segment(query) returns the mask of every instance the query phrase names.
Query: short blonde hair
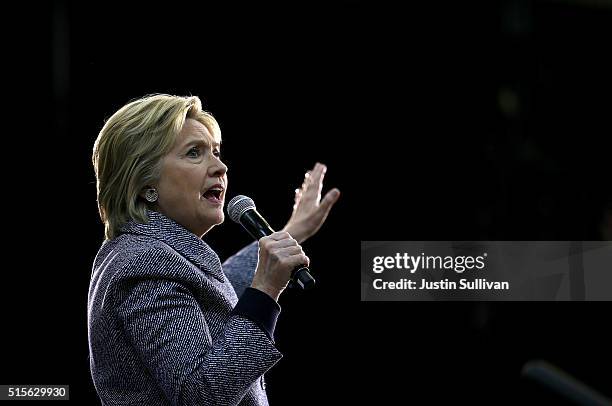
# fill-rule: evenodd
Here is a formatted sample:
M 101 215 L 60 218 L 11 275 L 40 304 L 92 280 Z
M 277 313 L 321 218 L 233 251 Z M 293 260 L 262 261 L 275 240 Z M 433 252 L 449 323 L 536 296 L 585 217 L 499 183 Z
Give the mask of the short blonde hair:
M 162 158 L 170 152 L 187 118 L 195 119 L 205 126 L 218 143 L 222 139 L 218 123 L 211 114 L 203 110 L 200 99 L 195 96 L 186 97 L 163 94 L 154 94 L 132 101 L 121 108 L 106 121 L 95 142 L 92 159 L 97 181 L 97 198 L 100 217 L 105 225 L 105 238 L 111 239 L 117 236 L 119 227 L 127 221 L 134 220 L 143 223 L 148 223 L 147 204 L 138 194 L 148 185 L 154 184 L 160 177 Z

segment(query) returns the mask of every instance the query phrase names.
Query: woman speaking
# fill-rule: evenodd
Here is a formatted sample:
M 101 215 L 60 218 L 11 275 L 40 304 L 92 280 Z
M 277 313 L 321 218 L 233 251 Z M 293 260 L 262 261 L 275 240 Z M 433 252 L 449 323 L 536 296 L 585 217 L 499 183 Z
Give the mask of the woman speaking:
M 99 212 L 105 227 L 105 239 L 94 261 L 88 299 L 88 329 L 91 373 L 96 390 L 104 405 L 263 405 L 268 404 L 263 376 L 282 356 L 274 345 L 273 334 L 280 309 L 277 300 L 289 282 L 293 268 L 310 263 L 299 244 L 317 232 L 340 195 L 336 188 L 320 198 L 326 166 L 318 164 L 307 174 L 301 188 L 297 189 L 292 215 L 284 229 L 249 245 L 222 264 L 217 255 L 201 238 L 216 225 L 225 221 L 223 208 L 228 185 L 227 168 L 220 156 L 221 132 L 215 119 L 203 110 L 199 98 L 165 95 L 153 95 L 129 102 L 106 121 L 94 145 L 93 162 L 96 175 Z

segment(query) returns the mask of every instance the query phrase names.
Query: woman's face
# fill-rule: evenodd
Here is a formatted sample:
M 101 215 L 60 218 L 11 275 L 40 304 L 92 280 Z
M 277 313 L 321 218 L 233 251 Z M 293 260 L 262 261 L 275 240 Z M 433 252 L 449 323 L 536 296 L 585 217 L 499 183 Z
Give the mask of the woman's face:
M 201 123 L 193 119 L 187 119 L 170 153 L 163 158 L 160 178 L 157 186 L 158 194 L 157 208 L 163 214 L 172 219 L 200 237 L 216 225 L 224 221 L 223 205 L 227 186 L 227 167 L 220 161 L 220 146 L 213 138 L 206 127 Z

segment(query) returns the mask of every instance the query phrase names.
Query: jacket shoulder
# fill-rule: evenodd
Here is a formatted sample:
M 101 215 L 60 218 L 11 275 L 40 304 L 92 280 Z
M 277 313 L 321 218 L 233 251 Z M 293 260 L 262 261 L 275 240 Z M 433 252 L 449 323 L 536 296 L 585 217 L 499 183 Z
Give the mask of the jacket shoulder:
M 136 235 L 124 234 L 114 239 L 104 242 L 96 257 L 90 285 L 89 294 L 90 307 L 99 302 L 101 307 L 105 307 L 104 303 L 115 303 L 114 299 L 109 301 L 110 297 L 115 298 L 123 292 L 127 292 L 140 283 L 153 280 L 158 282 L 167 281 L 174 283 L 179 283 L 193 291 L 201 289 L 202 285 L 201 277 L 194 265 L 165 243 L 150 237 Z
M 147 236 L 128 234 L 123 234 L 118 237 L 104 243 L 95 259 L 93 275 L 103 273 L 115 279 L 126 278 L 166 277 L 171 278 L 184 276 L 192 271 L 193 265 L 171 247 L 159 240 Z

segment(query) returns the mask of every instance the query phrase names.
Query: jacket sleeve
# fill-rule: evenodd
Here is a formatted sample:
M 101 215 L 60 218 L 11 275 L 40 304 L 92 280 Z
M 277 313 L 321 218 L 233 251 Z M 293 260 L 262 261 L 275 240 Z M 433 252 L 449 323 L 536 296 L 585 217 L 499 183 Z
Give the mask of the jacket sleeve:
M 167 398 L 174 405 L 195 405 L 208 404 L 231 405 L 237 404 L 256 380 L 276 363 L 282 356 L 259 326 L 246 317 L 232 314 L 216 340 L 212 341 L 209 326 L 199 305 L 187 285 L 163 273 L 147 276 L 124 277 L 119 284 L 117 315 L 131 344 L 136 350 L 140 358 Z M 138 268 L 162 268 L 167 265 L 162 254 L 139 257 Z
M 234 255 L 228 258 L 222 265 L 224 272 L 234 288 L 237 296 L 239 297 L 244 293 L 245 289 L 251 285 L 256 269 L 258 262 L 258 242 L 256 241 L 245 247 Z

